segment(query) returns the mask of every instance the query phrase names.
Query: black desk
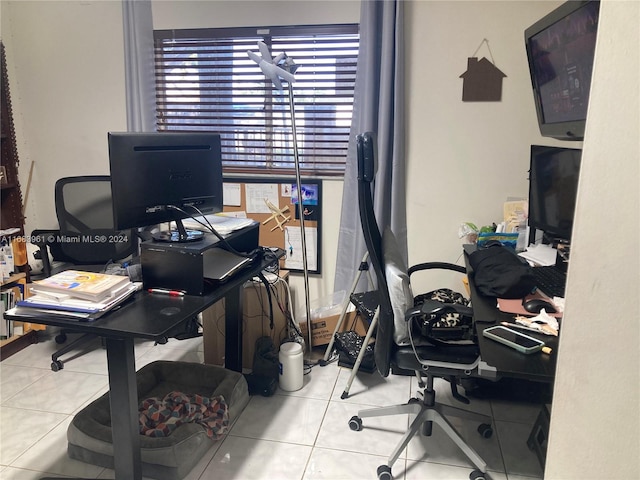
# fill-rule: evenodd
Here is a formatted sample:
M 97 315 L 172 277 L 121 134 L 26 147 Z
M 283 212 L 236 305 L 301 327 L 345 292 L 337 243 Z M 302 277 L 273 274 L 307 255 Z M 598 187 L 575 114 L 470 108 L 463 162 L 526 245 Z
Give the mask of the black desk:
M 517 378 L 534 381 L 552 383 L 555 373 L 558 345 L 558 338 L 532 332 L 522 332 L 544 341 L 552 350 L 551 355 L 540 352 L 534 354 L 526 355 L 483 336 L 482 331 L 486 328 L 499 324 L 503 321 L 513 323 L 515 315 L 499 311 L 497 307 L 497 302 L 495 298 L 483 296 L 476 289 L 473 280 L 473 270 L 470 266 L 468 256 L 476 249 L 475 245 L 464 245 L 464 251 L 475 324 L 480 352 L 483 362 L 496 369 L 498 377 Z
M 527 331 L 525 333 L 541 340 L 552 349 L 550 354 L 539 352 L 527 355 L 485 337 L 482 333 L 484 329 L 499 324 L 504 321 L 512 323 L 514 315 L 500 311 L 497 307 L 497 298 L 483 296 L 477 291 L 473 278 L 473 271 L 469 262 L 469 255 L 476 250 L 476 245 L 464 245 L 464 251 L 465 261 L 467 270 L 477 338 L 482 361 L 495 370 L 496 379 L 517 379 L 541 383 L 536 385 L 553 384 L 555 373 L 559 338 Z M 528 447 L 536 453 L 543 469 L 545 461 L 548 435 L 549 413 L 544 404 L 527 441 Z
M 225 356 L 226 368 L 237 371 L 242 371 L 242 302 L 243 284 L 277 261 L 275 257 L 255 262 L 223 283 L 218 285 L 202 296 L 190 296 L 176 297 L 159 294 L 151 294 L 145 291 L 139 292 L 117 309 L 92 322 L 80 322 L 54 317 L 29 317 L 4 315 L 9 320 L 24 321 L 72 329 L 77 332 L 94 334 L 105 338 L 108 365 L 115 475 L 117 479 L 142 479 L 138 421 L 138 405 L 134 348 L 134 338 L 162 340 L 173 330 L 219 300 L 225 297 Z

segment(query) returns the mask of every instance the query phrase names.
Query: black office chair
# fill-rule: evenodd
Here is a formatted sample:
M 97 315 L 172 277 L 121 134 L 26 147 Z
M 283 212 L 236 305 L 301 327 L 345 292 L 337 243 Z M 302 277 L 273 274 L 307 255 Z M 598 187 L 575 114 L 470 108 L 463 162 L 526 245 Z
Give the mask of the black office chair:
M 138 241 L 135 230 L 115 231 L 111 194 L 110 176 L 99 176 L 81 176 L 60 178 L 55 185 L 55 208 L 59 226 L 59 230 L 33 230 L 31 241 L 39 247 L 39 256 L 43 265 L 43 276 L 46 277 L 64 270 L 77 269 L 98 272 L 104 272 L 109 265 L 138 254 Z M 92 335 L 84 335 L 52 354 L 52 370 L 57 371 L 63 367 L 63 362 L 58 358 L 94 338 Z M 57 343 L 64 343 L 70 330 L 62 330 L 55 338 Z M 50 254 L 55 262 L 52 266 L 49 260 Z
M 406 375 L 409 371 L 416 376 L 423 391 L 422 398 L 411 398 L 407 404 L 363 410 L 349 420 L 351 430 L 359 431 L 363 429 L 363 418 L 401 414 L 416 415 L 410 427 L 390 456 L 387 463 L 377 468 L 378 479 L 392 479 L 391 467 L 413 437 L 420 431 L 428 437 L 435 421 L 466 455 L 477 469 L 470 473 L 470 479 L 475 480 L 485 479 L 487 465 L 456 431 L 444 415 L 452 415 L 480 422 L 478 432 L 485 438 L 492 436 L 491 417 L 435 402 L 434 379 L 440 377 L 450 381 L 453 397 L 467 404 L 467 399 L 457 391 L 458 382 L 475 374 L 480 361 L 478 349 L 473 339 L 448 338 L 430 334 L 431 329 L 420 328 L 428 337 L 421 336 L 416 332 L 411 333 L 412 343 L 407 346 L 398 346 L 394 340 L 394 332 L 398 323 L 394 316 L 394 307 L 399 308 L 397 294 L 392 301 L 387 275 L 390 252 L 383 243 L 383 236 L 378 227 L 373 206 L 371 187 L 375 174 L 373 138 L 369 133 L 357 136 L 359 211 L 366 245 L 377 284 L 376 288 L 378 303 L 373 323 L 376 327 L 374 353 L 377 370 L 384 378 L 391 372 Z M 398 320 L 410 322 L 407 326 L 410 332 L 417 318 L 422 326 L 437 321 L 443 313 L 454 312 L 467 317 L 471 312 L 468 306 L 452 303 L 444 303 L 428 298 L 420 306 L 409 305 L 406 314 Z M 438 262 L 421 264 L 411 269 L 411 273 L 426 269 L 442 268 L 464 273 L 465 269 L 457 265 Z M 385 232 L 386 240 L 390 232 Z

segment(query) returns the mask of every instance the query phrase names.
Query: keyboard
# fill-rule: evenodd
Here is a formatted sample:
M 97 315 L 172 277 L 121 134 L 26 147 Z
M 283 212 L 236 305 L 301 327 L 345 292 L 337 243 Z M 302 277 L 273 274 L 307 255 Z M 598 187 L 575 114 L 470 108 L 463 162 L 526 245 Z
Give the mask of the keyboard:
M 537 288 L 550 297 L 560 297 L 564 298 L 565 294 L 566 276 L 566 272 L 554 265 L 552 266 L 534 267 L 532 270 L 535 278 Z

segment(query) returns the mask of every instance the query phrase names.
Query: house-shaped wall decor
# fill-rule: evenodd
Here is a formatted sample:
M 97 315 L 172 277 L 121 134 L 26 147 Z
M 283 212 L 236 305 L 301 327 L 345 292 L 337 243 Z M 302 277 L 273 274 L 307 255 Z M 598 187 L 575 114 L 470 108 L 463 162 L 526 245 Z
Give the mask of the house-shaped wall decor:
M 485 57 L 479 60 L 477 57 L 469 57 L 467 69 L 459 78 L 463 78 L 463 89 L 462 102 L 501 101 L 502 80 L 507 76 Z

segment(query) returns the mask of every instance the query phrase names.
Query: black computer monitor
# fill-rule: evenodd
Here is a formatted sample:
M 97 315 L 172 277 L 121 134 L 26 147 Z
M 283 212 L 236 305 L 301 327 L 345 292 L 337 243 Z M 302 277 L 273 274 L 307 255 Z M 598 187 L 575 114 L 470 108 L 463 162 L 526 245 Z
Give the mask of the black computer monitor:
M 541 229 L 550 241 L 570 241 L 572 231 L 578 184 L 582 151 L 578 149 L 532 145 L 531 150 L 529 180 L 529 211 L 528 220 L 530 229 Z
M 202 232 L 185 230 L 181 220 L 188 217 L 220 212 L 223 206 L 223 180 L 220 135 L 212 133 L 164 133 L 160 132 L 146 133 L 123 133 L 109 132 L 108 137 L 111 183 L 115 224 L 117 229 L 137 228 L 175 221 L 176 230 L 164 231 L 154 235 L 155 240 L 180 242 L 197 240 L 203 237 Z

